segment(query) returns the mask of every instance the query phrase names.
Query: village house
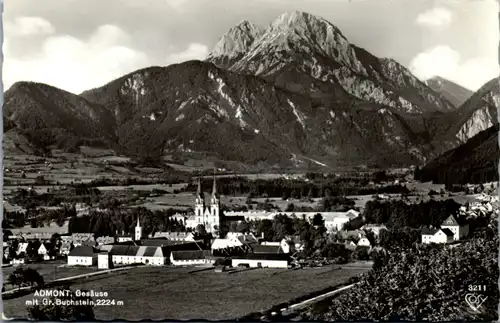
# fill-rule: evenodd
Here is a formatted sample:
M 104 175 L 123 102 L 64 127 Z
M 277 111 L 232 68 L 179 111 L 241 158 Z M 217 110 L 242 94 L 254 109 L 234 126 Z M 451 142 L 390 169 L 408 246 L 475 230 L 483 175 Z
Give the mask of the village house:
M 71 242 L 72 240 L 74 246 L 95 246 L 96 244 L 95 240 L 94 235 L 93 233 L 73 233 L 71 237 Z
M 51 243 L 47 242 L 45 242 L 41 244 L 38 249 L 38 254 L 42 256 L 44 260 L 50 260 L 55 258 L 56 254 L 55 250 L 55 246 Z
M 98 237 L 96 240 L 97 245 L 99 245 L 110 244 L 115 242 L 115 238 L 111 236 L 101 236 L 103 237 Z
M 450 229 L 445 228 L 438 229 L 440 228 L 428 228 L 426 227 L 422 229 L 422 243 L 425 244 L 435 243 L 438 244 L 443 244 L 453 242 L 453 238 L 454 234 L 453 233 Z
M 199 250 L 195 251 L 172 251 L 170 257 L 170 262 L 175 266 L 198 265 L 210 265 L 215 263 L 215 258 L 211 256 L 211 252 L 208 250 Z
M 283 239 L 279 242 L 271 242 L 263 241 L 260 246 L 270 246 L 279 247 L 276 253 L 279 253 L 279 248 L 285 253 L 290 253 L 292 248 L 291 247 L 289 243 L 286 239 Z
M 463 239 L 467 237 L 469 233 L 469 225 L 464 223 L 459 223 L 457 219 L 454 215 L 450 215 L 441 225 L 442 230 L 443 229 L 449 229 L 453 234 L 453 240 L 458 240 Z
M 357 244 L 358 247 L 362 246 L 360 247 L 371 247 L 371 243 L 370 242 L 366 237 L 361 237 Z
M 291 259 L 289 254 L 281 253 L 271 253 L 273 254 L 265 253 L 249 253 L 244 256 L 236 256 L 231 259 L 231 263 L 233 267 L 237 267 L 243 265 L 248 266 L 252 268 L 256 268 L 260 267 L 265 268 L 282 268 L 287 269 L 290 263 Z
M 98 269 L 111 269 L 114 267 L 113 264 L 111 254 L 107 252 L 99 252 L 98 255 Z
M 218 238 L 213 240 L 213 241 L 211 245 L 211 250 L 220 250 L 224 249 L 233 248 L 243 247 L 244 244 L 237 238 L 235 237 L 231 237 L 233 238 L 220 239 Z
M 68 255 L 67 262 L 69 266 L 73 266 L 77 265 L 82 266 L 93 266 L 97 265 L 97 257 L 98 251 L 94 248 L 90 246 L 76 246 Z
M 18 246 L 18 248 L 16 252 L 17 255 L 24 254 L 26 254 L 29 244 L 29 242 L 20 242 Z
M 163 238 L 174 241 L 195 241 L 195 238 L 194 233 L 190 232 L 155 232 L 152 238 Z
M 141 264 L 159 266 L 166 264 L 169 251 L 164 247 L 145 246 L 129 245 L 105 245 L 101 247 L 100 251 L 106 251 L 111 260 L 106 260 L 114 265 L 120 265 Z
M 59 253 L 64 256 L 68 255 L 74 246 L 73 246 L 72 242 L 68 241 L 63 241 L 60 248 Z

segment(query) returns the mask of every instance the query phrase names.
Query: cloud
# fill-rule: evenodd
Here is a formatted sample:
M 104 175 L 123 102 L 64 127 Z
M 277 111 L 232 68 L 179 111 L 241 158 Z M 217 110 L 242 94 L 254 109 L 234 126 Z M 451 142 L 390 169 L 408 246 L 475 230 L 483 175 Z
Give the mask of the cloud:
M 50 36 L 44 40 L 40 50 L 34 54 L 23 57 L 11 54 L 9 38 L 19 34 L 6 33 L 4 48 L 3 80 L 6 88 L 10 87 L 14 82 L 26 80 L 46 83 L 74 93 L 79 93 L 83 91 L 106 83 L 125 74 L 147 66 L 147 56 L 143 53 L 126 46 L 130 41 L 129 36 L 117 26 L 109 25 L 102 25 L 87 40 L 83 40 L 67 35 Z
M 168 55 L 166 60 L 168 64 L 173 64 L 180 63 L 185 61 L 194 60 L 204 60 L 207 56 L 209 52 L 207 46 L 202 44 L 196 43 L 191 43 L 185 51 Z
M 415 22 L 419 25 L 427 27 L 445 27 L 450 25 L 453 19 L 453 15 L 451 11 L 445 8 L 437 7 L 432 9 L 418 15 Z
M 495 54 L 490 57 L 485 56 L 468 59 L 463 59 L 459 53 L 448 46 L 441 45 L 433 48 L 425 52 L 419 54 L 410 62 L 410 69 L 413 74 L 422 80 L 425 80 L 435 76 L 440 76 L 474 91 L 478 90 L 480 87 L 490 80 L 500 75 L 500 70 Z
M 10 36 L 19 37 L 35 35 L 46 34 L 53 34 L 55 31 L 55 27 L 48 21 L 40 17 L 18 17 L 13 22 L 9 21 L 5 21 L 4 28 L 5 34 L 8 34 Z

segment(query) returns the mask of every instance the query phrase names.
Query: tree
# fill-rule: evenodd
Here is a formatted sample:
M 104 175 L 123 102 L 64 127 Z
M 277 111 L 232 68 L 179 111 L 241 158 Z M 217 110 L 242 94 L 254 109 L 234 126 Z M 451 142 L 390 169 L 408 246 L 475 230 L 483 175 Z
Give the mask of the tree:
M 42 287 L 44 284 L 44 280 L 40 273 L 34 269 L 30 268 L 28 268 L 24 270 L 23 275 L 23 279 L 25 283 L 29 284 L 33 287 L 34 284 L 36 284 L 38 288 Z
M 408 249 L 389 253 L 387 263 L 369 272 L 361 278 L 359 284 L 329 301 L 327 308 L 310 308 L 304 315 L 306 320 L 339 321 L 492 321 L 498 318 L 497 308 L 499 299 L 498 282 L 499 270 L 497 261 L 498 253 L 498 234 L 493 239 L 487 240 L 482 238 L 466 242 L 453 248 L 445 248 L 429 245 L 415 245 Z M 469 284 L 486 286 L 486 292 L 482 293 L 487 299 L 478 311 L 471 311 L 464 301 L 464 296 L 469 292 L 468 288 Z
M 9 275 L 8 279 L 8 283 L 13 286 L 18 286 L 18 290 L 24 282 L 24 272 L 23 268 L 17 268 L 14 272 Z
M 200 235 L 205 235 L 207 232 L 205 226 L 202 224 L 198 224 L 200 225 L 197 225 L 196 229 L 196 233 L 198 233 Z
M 239 222 L 236 227 L 236 232 L 246 233 L 250 232 L 250 223 L 245 220 Z
M 52 302 L 48 305 L 37 305 L 28 307 L 28 314 L 30 319 L 44 321 L 75 321 L 73 320 L 86 321 L 95 320 L 95 316 L 93 310 L 93 306 L 88 302 L 92 299 L 90 296 L 76 296 L 76 294 L 68 288 L 65 288 L 61 290 L 69 294 L 61 294 L 65 296 L 59 296 L 59 300 L 71 302 L 71 305 L 57 305 L 56 300 L 52 297 Z M 83 295 L 88 291 L 82 290 Z

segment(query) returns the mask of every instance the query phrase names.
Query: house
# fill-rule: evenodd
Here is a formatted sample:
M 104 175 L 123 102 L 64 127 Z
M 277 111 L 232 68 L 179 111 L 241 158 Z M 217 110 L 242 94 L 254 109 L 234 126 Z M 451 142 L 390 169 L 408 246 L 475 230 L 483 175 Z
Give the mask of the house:
M 422 229 L 422 243 L 424 244 L 437 243 L 435 244 L 449 243 L 453 241 L 454 239 L 453 240 L 454 235 L 452 231 L 448 229 L 428 228 L 427 227 Z
M 133 241 L 132 236 L 126 235 L 118 235 L 116 239 L 117 242 L 120 243 L 129 241 Z
M 97 257 L 98 251 L 94 248 L 90 246 L 76 246 L 68 255 L 68 265 L 92 266 L 97 265 Z
M 50 251 L 54 249 L 54 247 L 52 243 L 49 243 L 45 242 L 40 245 L 38 249 L 38 254 L 43 256 L 44 255 L 45 255 Z
M 243 244 L 239 239 L 235 238 L 229 239 L 225 238 L 227 239 L 214 239 L 211 246 L 211 250 L 217 250 L 226 249 L 230 248 L 243 247 Z
M 18 248 L 16 252 L 17 256 L 18 255 L 22 253 L 24 253 L 25 254 L 27 250 L 29 243 L 27 242 L 20 242 L 18 246 Z
M 260 244 L 262 245 L 253 245 L 249 248 L 251 248 L 251 252 L 255 254 L 287 254 L 282 248 L 280 244 L 278 245 L 264 245 Z
M 370 242 L 366 237 L 363 237 L 358 241 L 357 246 L 367 247 L 371 247 L 371 243 Z
M 261 242 L 261 246 L 276 246 L 281 247 L 284 253 L 290 253 L 291 249 L 291 247 L 289 243 L 286 239 L 282 239 L 282 241 L 280 242 L 265 242 L 267 241 Z
M 67 241 L 63 241 L 62 243 L 59 251 L 60 255 L 64 255 L 65 256 L 69 254 L 70 252 L 74 247 L 72 243 L 72 242 Z
M 111 244 L 115 242 L 115 238 L 111 236 L 101 236 L 103 237 L 98 237 L 96 240 L 97 245 Z
M 387 230 L 387 228 L 385 225 L 373 224 L 365 224 L 365 225 L 361 227 L 361 230 L 371 231 L 377 237 L 380 235 L 380 231 L 383 229 Z
M 197 265 L 208 264 L 212 265 L 215 261 L 215 259 L 211 257 L 211 252 L 208 250 L 197 250 L 195 251 L 172 251 L 170 255 L 170 262 L 175 266 Z
M 249 253 L 244 256 L 234 257 L 230 260 L 233 267 L 237 267 L 241 265 L 246 265 L 253 268 L 259 268 L 257 267 L 268 268 L 283 268 L 287 269 L 291 259 L 288 254 L 280 253 L 282 254 L 277 254 L 259 253 L 261 254 L 253 253 Z
M 195 238 L 194 233 L 190 232 L 157 232 L 151 237 L 156 238 L 163 238 L 174 241 L 195 241 Z
M 131 244 L 122 245 L 118 244 L 113 245 L 104 245 L 100 247 L 101 252 L 108 252 L 110 256 L 112 265 L 118 265 L 142 264 L 160 266 L 166 264 L 168 251 L 164 247 L 146 246 L 139 246 Z
M 10 263 L 14 265 L 23 264 L 25 263 L 25 259 L 23 258 L 16 258 L 12 259 Z
M 100 252 L 98 255 L 98 269 L 109 269 L 113 268 L 112 258 L 110 253 L 106 252 Z
M 453 231 L 453 240 L 458 240 L 463 239 L 467 237 L 469 233 L 469 225 L 464 223 L 460 223 L 454 215 L 450 215 L 441 225 L 442 230 L 443 229 L 449 229 L 452 233 Z

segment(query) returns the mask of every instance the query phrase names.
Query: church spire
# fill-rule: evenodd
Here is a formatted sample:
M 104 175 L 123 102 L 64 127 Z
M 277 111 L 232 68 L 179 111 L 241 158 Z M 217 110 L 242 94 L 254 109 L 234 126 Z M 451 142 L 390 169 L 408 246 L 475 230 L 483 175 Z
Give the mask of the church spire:
M 216 181 L 215 172 L 215 168 L 214 170 L 213 182 L 213 186 L 212 195 L 215 196 L 216 196 L 217 192 Z

